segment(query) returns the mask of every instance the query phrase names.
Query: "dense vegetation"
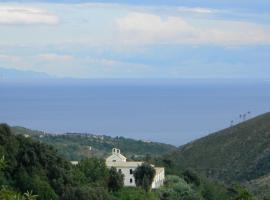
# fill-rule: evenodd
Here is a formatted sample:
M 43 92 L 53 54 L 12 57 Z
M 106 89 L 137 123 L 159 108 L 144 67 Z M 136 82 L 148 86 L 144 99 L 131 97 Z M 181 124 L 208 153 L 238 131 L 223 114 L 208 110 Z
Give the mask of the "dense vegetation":
M 137 167 L 137 168 L 134 172 L 134 176 L 136 184 L 136 186 L 141 188 L 145 190 L 146 192 L 149 191 L 150 191 L 152 182 L 153 182 L 155 175 L 155 170 L 151 165 L 147 163 L 143 163 L 141 166 Z
M 158 164 L 158 162 L 166 167 L 167 172 L 174 175 L 168 176 L 164 187 L 157 190 L 148 191 L 140 188 L 127 188 L 123 187 L 122 176 L 114 169 L 108 169 L 103 159 L 94 157 L 82 160 L 77 166 L 73 166 L 67 161 L 59 156 L 54 148 L 50 146 L 20 135 L 15 135 L 11 133 L 10 128 L 6 125 L 0 125 L 0 149 L 1 161 L 4 165 L 0 164 L 0 185 L 2 188 L 0 191 L 0 200 L 15 199 L 14 195 L 22 198 L 19 200 L 49 200 L 117 200 L 179 200 L 212 200 L 221 199 L 219 200 L 236 199 L 238 196 L 250 194 L 244 190 L 233 189 L 229 190 L 217 182 L 213 182 L 190 171 L 182 170 L 176 165 L 166 159 L 162 160 L 155 158 L 147 157 L 147 159 L 151 159 Z M 6 198 L 1 196 L 9 194 L 14 196 L 12 198 Z M 37 195 L 36 197 L 31 194 Z M 29 194 L 31 199 L 28 198 Z
M 130 158 L 136 159 L 144 157 L 147 154 L 154 156 L 167 154 L 169 152 L 176 149 L 176 147 L 166 144 L 137 140 L 124 138 L 124 137 L 114 137 L 96 135 L 86 134 L 78 134 L 74 133 L 64 134 L 58 135 L 46 134 L 40 131 L 35 131 L 31 130 L 21 127 L 12 127 L 12 132 L 16 134 L 24 135 L 28 135 L 35 140 L 54 146 L 62 156 L 69 160 L 80 160 L 85 158 L 94 157 L 105 157 L 111 153 L 112 148 L 117 147 L 121 149 L 129 159 Z
M 6 125 L 0 125 L 0 154 L 4 155 L 4 159 L 6 164 L 3 171 L 0 175 L 0 185 L 4 186 L 22 194 L 30 191 L 38 195 L 37 200 L 56 200 L 60 199 L 67 200 L 84 200 L 88 199 L 99 200 L 115 199 L 107 192 L 108 188 L 106 180 L 109 176 L 109 171 L 105 165 L 104 161 L 99 159 L 94 159 L 82 161 L 78 166 L 74 167 L 66 160 L 58 156 L 53 148 L 42 143 L 33 141 L 22 136 L 16 136 L 11 133 L 9 127 Z
M 223 181 L 228 184 L 241 183 L 247 185 L 254 193 L 262 196 L 269 195 L 270 188 L 269 184 L 270 176 L 270 112 L 232 127 L 210 135 L 183 146 L 165 158 L 173 159 L 181 168 L 191 168 L 200 173 L 217 180 Z

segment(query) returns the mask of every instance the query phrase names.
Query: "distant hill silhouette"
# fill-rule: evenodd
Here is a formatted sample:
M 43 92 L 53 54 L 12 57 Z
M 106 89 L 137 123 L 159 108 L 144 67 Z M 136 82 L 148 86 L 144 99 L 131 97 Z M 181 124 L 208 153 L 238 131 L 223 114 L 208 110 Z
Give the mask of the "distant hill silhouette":
M 13 69 L 1 68 L 0 66 L 0 82 L 1 80 L 24 79 L 38 79 L 42 78 L 45 79 L 52 78 L 51 76 L 45 73 L 39 72 L 30 71 L 22 70 Z
M 156 156 L 160 156 L 171 152 L 177 148 L 172 145 L 154 142 L 147 141 L 137 140 L 121 137 L 112 137 L 103 135 L 99 135 L 76 133 L 71 133 L 58 135 L 46 134 L 40 131 L 36 131 L 21 127 L 12 127 L 12 132 L 16 134 L 20 134 L 22 135 L 27 134 L 33 139 L 54 146 L 58 150 L 61 155 L 70 160 L 78 160 L 89 157 L 96 156 L 101 157 L 105 157 L 111 153 L 112 148 L 116 147 L 120 148 L 125 155 L 130 158 L 137 159 L 144 157 L 147 155 Z M 89 149 L 91 146 L 91 150 Z

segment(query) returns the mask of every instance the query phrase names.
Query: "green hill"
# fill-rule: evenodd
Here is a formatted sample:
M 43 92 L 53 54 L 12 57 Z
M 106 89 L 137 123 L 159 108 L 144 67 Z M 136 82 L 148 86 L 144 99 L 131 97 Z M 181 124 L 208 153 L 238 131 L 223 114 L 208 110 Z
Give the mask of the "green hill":
M 268 176 L 270 173 L 270 112 L 262 115 L 244 122 L 232 127 L 207 136 L 180 147 L 178 150 L 170 154 L 170 158 L 176 161 L 178 165 L 184 168 L 191 168 L 207 176 L 215 179 L 224 181 L 226 183 L 245 183 L 255 192 L 260 191 L 263 187 L 268 189 L 263 191 L 270 191 L 270 187 L 269 184 L 265 184 L 265 181 L 269 180 Z
M 6 200 L 10 199 L 27 200 L 98 200 L 172 200 L 180 199 L 187 200 L 226 200 L 230 199 L 235 200 L 244 195 L 251 196 L 247 191 L 241 188 L 228 189 L 223 185 L 201 177 L 197 174 L 190 171 L 182 173 L 178 170 L 177 173 L 167 176 L 164 187 L 159 189 L 146 192 L 141 188 L 133 188 L 125 187 L 118 181 L 118 185 L 116 190 L 112 190 L 116 184 L 116 177 L 123 177 L 119 174 L 111 174 L 112 170 L 107 169 L 104 159 L 94 157 L 82 160 L 75 166 L 57 154 L 53 147 L 35 140 L 34 137 L 39 137 L 41 132 L 26 132 L 28 129 L 21 128 L 19 129 L 23 135 L 18 135 L 12 134 L 9 126 L 4 124 L 0 124 L 0 199 Z M 27 198 L 29 192 L 38 196 L 35 198 Z
M 130 139 L 122 137 L 112 137 L 101 135 L 70 133 L 58 135 L 49 134 L 39 131 L 35 131 L 21 127 L 12 127 L 12 133 L 17 134 L 28 136 L 35 140 L 54 146 L 58 151 L 62 155 L 66 158 L 70 160 L 80 160 L 84 158 L 96 156 L 99 157 L 104 157 L 110 154 L 113 147 L 117 147 L 121 149 L 128 158 L 137 159 L 141 158 L 147 156 L 145 155 L 158 156 L 163 155 L 176 150 L 176 146 L 161 143 L 146 141 Z
M 21 136 L 16 136 L 12 134 L 8 126 L 0 123 L 0 155 L 5 161 L 4 173 L 0 169 L 0 184 L 1 188 L 5 187 L 12 188 L 23 193 L 29 191 L 33 191 L 34 193 L 39 195 L 39 200 L 49 199 L 56 200 L 63 191 L 69 186 L 72 181 L 71 174 L 71 164 L 67 161 L 56 155 L 56 153 L 54 149 L 44 144 L 30 140 Z M 10 199 L 1 196 L 0 199 Z M 2 190 L 0 195 L 3 195 Z

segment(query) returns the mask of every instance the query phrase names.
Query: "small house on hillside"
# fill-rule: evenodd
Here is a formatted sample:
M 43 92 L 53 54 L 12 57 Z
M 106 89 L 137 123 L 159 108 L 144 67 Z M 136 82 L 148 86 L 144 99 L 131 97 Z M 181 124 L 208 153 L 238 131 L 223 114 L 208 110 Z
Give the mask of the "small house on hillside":
M 135 170 L 138 166 L 142 165 L 143 162 L 141 162 L 127 161 L 126 157 L 121 154 L 120 149 L 113 148 L 112 151 L 112 155 L 107 158 L 106 160 L 106 164 L 108 168 L 115 167 L 119 173 L 120 171 L 124 176 L 124 186 L 129 186 L 134 187 L 136 186 L 135 181 L 134 175 L 133 174 Z M 163 184 L 165 177 L 165 172 L 164 168 L 156 167 L 152 165 L 156 171 L 154 179 L 152 183 L 152 187 L 153 189 L 158 188 L 163 185 Z

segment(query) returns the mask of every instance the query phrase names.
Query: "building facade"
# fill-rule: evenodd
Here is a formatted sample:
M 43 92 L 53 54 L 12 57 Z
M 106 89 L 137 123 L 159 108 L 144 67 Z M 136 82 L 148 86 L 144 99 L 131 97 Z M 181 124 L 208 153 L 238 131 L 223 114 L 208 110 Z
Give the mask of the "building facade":
M 136 187 L 135 186 L 137 185 L 135 183 L 134 172 L 138 166 L 139 166 L 144 162 L 141 162 L 127 161 L 126 157 L 122 155 L 119 149 L 113 148 L 112 151 L 112 155 L 107 158 L 106 160 L 106 164 L 108 168 L 115 167 L 119 173 L 120 171 L 124 176 L 124 186 Z M 152 183 L 152 187 L 153 189 L 158 188 L 163 185 L 163 184 L 165 177 L 165 172 L 164 168 L 158 167 L 154 167 L 156 166 L 152 165 L 156 171 L 154 179 Z

